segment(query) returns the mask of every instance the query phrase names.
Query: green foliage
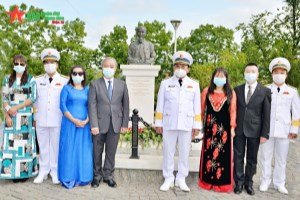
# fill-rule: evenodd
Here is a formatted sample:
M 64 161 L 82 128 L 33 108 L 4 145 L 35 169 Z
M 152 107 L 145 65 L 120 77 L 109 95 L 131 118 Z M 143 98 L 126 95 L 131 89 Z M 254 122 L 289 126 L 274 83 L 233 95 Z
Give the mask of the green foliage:
M 190 77 L 199 81 L 200 86 L 201 90 L 202 90 L 209 85 L 211 78 L 211 76 L 215 67 L 213 64 L 209 63 L 206 63 L 202 64 L 195 64 L 190 68 L 190 72 L 189 73 Z
M 245 82 L 243 76 L 244 71 L 244 67 L 246 63 L 246 56 L 245 54 L 240 52 L 236 53 L 233 53 L 229 50 L 225 50 L 220 53 L 220 60 L 217 64 L 213 63 L 195 64 L 192 66 L 189 73 L 191 77 L 199 81 L 200 86 L 202 90 L 209 85 L 212 78 L 213 71 L 218 67 L 222 67 L 226 69 L 229 75 L 229 78 L 233 87 L 234 87 L 241 84 Z
M 264 83 L 271 82 L 269 69 L 268 71 L 269 64 L 274 57 L 284 57 L 288 59 L 292 65 L 292 69 L 289 74 L 288 81 L 295 86 L 300 86 L 299 60 L 300 46 L 300 33 L 299 29 L 300 25 L 300 0 L 289 0 L 284 8 L 279 9 L 276 15 L 267 11 L 263 13 L 253 16 L 249 24 L 242 23 L 236 28 L 242 32 L 242 42 L 241 51 L 247 55 L 247 61 L 255 62 L 259 64 L 260 68 L 260 80 Z
M 27 58 L 29 72 L 35 76 L 44 73 L 44 70 L 42 62 L 40 58 L 40 54 L 43 49 L 51 47 L 56 49 L 61 53 L 61 57 L 59 71 L 63 74 L 68 75 L 71 67 L 75 65 L 81 65 L 87 69 L 91 68 L 94 64 L 99 63 L 99 56 L 97 51 L 84 47 L 84 39 L 86 35 L 84 22 L 79 19 L 76 19 L 72 21 L 66 21 L 64 25 L 60 26 L 55 26 L 44 20 L 30 22 L 25 20 L 23 23 L 16 22 L 12 23 L 8 23 L 10 19 L 10 16 L 6 14 L 5 8 L 0 4 L 0 18 L 1 16 L 0 25 L 0 64 L 5 74 L 11 73 L 12 67 L 12 59 L 14 55 L 22 53 Z M 27 9 L 26 4 L 20 4 L 19 9 L 26 12 L 41 12 L 44 10 L 31 6 Z M 9 10 L 13 11 L 16 5 L 12 5 Z
M 146 128 L 139 128 L 138 138 L 138 142 L 140 146 L 144 149 L 148 147 L 150 147 L 151 144 L 157 147 L 158 149 L 161 145 L 162 141 L 162 135 L 157 134 L 151 130 Z M 121 146 L 123 142 L 126 142 L 131 144 L 132 140 L 132 130 L 130 127 L 126 133 L 121 133 L 120 136 L 120 144 Z
M 225 50 L 220 53 L 220 61 L 218 65 L 225 68 L 227 71 L 228 72 L 230 81 L 233 87 L 234 87 L 241 84 L 245 82 L 244 79 L 244 68 L 247 63 L 247 55 L 241 52 L 232 53 L 234 52 L 227 50 Z
M 191 31 L 191 34 L 187 41 L 187 45 L 186 50 L 192 54 L 194 59 L 194 63 L 218 63 L 220 54 L 224 49 L 234 50 L 235 45 L 234 42 L 233 30 L 226 28 L 222 26 L 216 26 L 209 24 L 204 25 L 200 25 L 197 29 Z
M 127 35 L 127 31 L 125 26 L 122 27 L 118 25 L 116 25 L 113 30 L 109 35 L 102 36 L 100 42 L 99 49 L 101 53 L 105 56 L 114 57 L 120 65 L 121 64 L 126 64 L 127 62 L 128 47 L 127 40 L 128 36 Z

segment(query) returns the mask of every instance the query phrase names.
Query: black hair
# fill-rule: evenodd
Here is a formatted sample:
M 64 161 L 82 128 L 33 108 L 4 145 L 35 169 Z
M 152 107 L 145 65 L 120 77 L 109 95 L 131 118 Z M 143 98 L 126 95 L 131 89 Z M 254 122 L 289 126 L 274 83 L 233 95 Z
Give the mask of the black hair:
M 13 57 L 13 66 L 15 62 L 18 61 L 21 63 L 24 63 L 26 65 L 25 70 L 22 75 L 20 83 L 21 85 L 25 85 L 27 83 L 28 79 L 27 64 L 26 59 L 22 54 L 18 54 Z M 10 75 L 9 80 L 9 87 L 11 87 L 16 79 L 16 73 L 14 69 Z
M 228 104 L 230 104 L 232 97 L 233 90 L 228 76 L 228 72 L 222 67 L 219 67 L 214 70 L 214 71 L 211 78 L 210 85 L 209 84 L 207 95 L 212 94 L 213 94 L 215 89 L 216 89 L 216 86 L 213 81 L 216 74 L 221 73 L 223 73 L 226 78 L 226 82 L 224 86 L 223 87 L 226 97 L 227 95 L 227 100 Z
M 257 64 L 253 62 L 249 62 L 251 63 L 246 64 L 245 68 L 249 66 L 257 66 L 255 67 L 259 68 Z
M 72 84 L 70 85 L 74 86 L 74 83 L 72 77 L 72 73 L 75 68 L 79 68 L 82 69 L 83 73 L 83 76 L 84 78 L 81 83 L 81 84 L 84 88 L 86 84 L 86 75 L 85 71 L 83 67 L 79 65 L 76 65 L 72 67 L 69 75 L 69 79 L 68 84 Z

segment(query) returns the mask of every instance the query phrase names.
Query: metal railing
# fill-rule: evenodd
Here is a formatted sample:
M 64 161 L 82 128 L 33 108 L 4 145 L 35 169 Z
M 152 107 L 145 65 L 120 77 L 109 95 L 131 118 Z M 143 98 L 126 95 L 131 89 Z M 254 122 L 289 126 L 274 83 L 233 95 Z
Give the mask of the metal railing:
M 142 117 L 139 117 L 138 112 L 140 112 L 136 109 L 133 110 L 133 114 L 130 118 L 130 121 L 132 121 L 132 153 L 130 157 L 130 159 L 139 159 L 138 150 L 138 133 L 139 127 L 138 127 L 139 122 L 143 123 L 144 126 L 152 131 L 156 134 L 158 134 L 155 129 L 155 128 L 145 121 L 144 121 Z M 201 138 L 195 138 L 191 141 L 194 143 L 198 143 L 203 139 Z

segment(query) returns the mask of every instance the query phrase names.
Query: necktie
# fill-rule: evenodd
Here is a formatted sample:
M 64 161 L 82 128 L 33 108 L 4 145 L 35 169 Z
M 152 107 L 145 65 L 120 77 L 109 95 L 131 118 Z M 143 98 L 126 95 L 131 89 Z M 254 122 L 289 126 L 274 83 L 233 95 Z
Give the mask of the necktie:
M 108 94 L 110 101 L 112 97 L 112 87 L 110 79 L 108 82 Z
M 280 87 L 277 88 L 278 94 L 280 91 Z
M 52 77 L 49 77 L 49 82 L 51 83 L 53 79 Z
M 251 85 L 250 87 L 249 85 L 249 89 L 247 95 L 246 103 L 248 104 L 252 95 Z
M 179 79 L 178 81 L 180 85 L 181 88 L 182 85 L 182 79 Z

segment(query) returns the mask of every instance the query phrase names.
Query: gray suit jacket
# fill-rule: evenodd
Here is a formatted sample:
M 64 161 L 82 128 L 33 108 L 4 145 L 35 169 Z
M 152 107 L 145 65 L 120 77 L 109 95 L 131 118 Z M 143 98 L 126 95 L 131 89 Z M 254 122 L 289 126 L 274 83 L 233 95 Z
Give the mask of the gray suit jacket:
M 271 90 L 265 87 L 258 83 L 256 88 L 252 95 L 248 104 L 246 104 L 245 99 L 245 84 L 238 86 L 234 89 L 236 93 L 237 99 L 237 120 L 236 135 L 240 135 L 244 134 L 247 137 L 251 138 L 255 138 L 262 137 L 269 138 L 270 122 L 271 98 Z
M 129 99 L 127 86 L 125 82 L 119 79 L 113 78 L 113 89 L 112 98 L 110 102 L 107 89 L 104 78 L 99 78 L 101 79 L 93 80 L 90 84 L 88 103 L 89 116 L 90 124 L 91 128 L 99 127 L 100 133 L 106 133 L 108 132 L 111 120 L 112 118 L 112 123 L 114 132 L 119 134 L 121 127 L 128 127 L 129 115 Z

